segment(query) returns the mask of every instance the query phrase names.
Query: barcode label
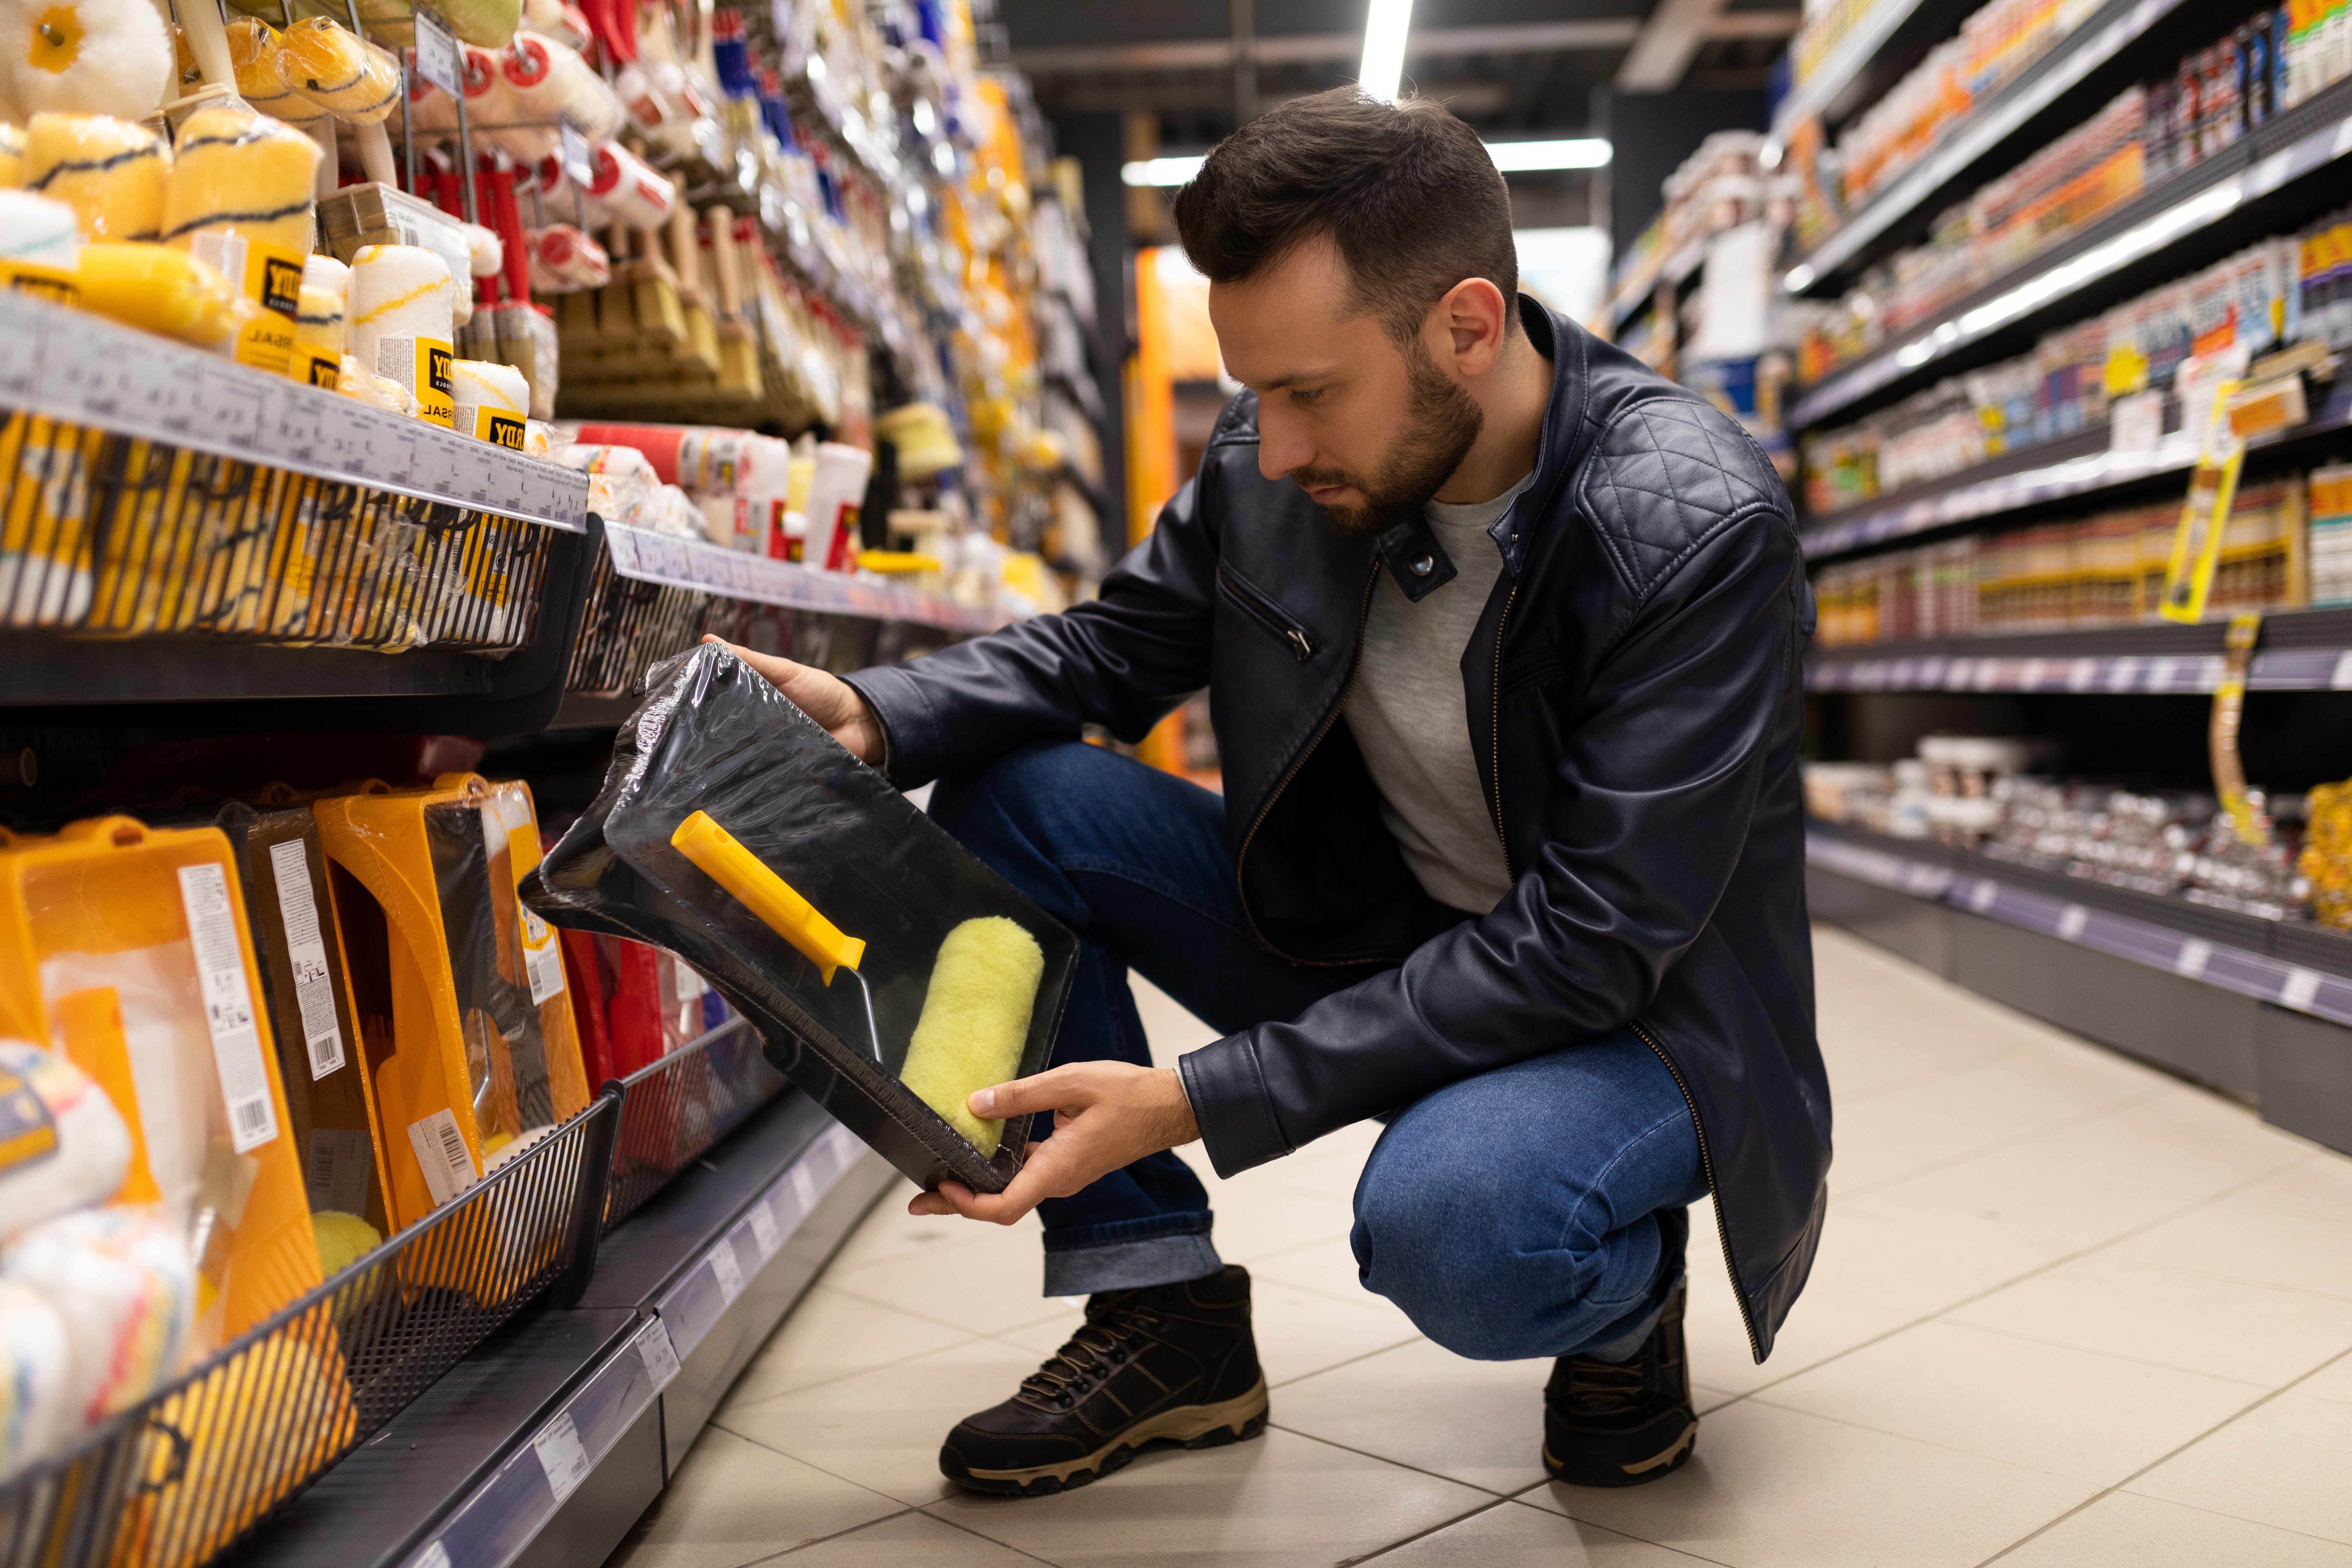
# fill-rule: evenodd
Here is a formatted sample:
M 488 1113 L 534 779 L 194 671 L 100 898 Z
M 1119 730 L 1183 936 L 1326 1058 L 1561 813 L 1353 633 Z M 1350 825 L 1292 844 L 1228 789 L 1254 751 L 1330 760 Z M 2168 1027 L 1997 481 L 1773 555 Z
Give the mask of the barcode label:
M 570 1411 L 560 1411 L 533 1436 L 532 1443 L 559 1507 L 575 1491 L 592 1468 Z
M 748 1218 L 763 1262 L 773 1257 L 779 1247 L 781 1239 L 777 1225 L 765 1197 L 748 1211 Z
M 535 829 L 527 817 L 523 824 L 508 829 L 509 866 L 514 868 L 517 886 L 518 931 L 534 1005 L 541 1005 L 564 991 L 563 967 L 557 932 L 520 899 L 520 883 L 537 858 Z M 486 830 L 496 814 L 485 812 Z
M 301 1025 L 314 1081 L 341 1068 L 347 1061 L 337 1019 L 327 954 L 310 879 L 306 840 L 293 839 L 271 846 L 270 856 Z
M 373 1150 L 369 1134 L 363 1130 L 313 1128 L 305 1165 L 306 1191 L 312 1212 L 331 1211 L 364 1216 L 367 1205 L 367 1187 L 373 1163 Z
M 181 867 L 177 874 L 233 1147 L 241 1155 L 276 1138 L 278 1130 L 249 981 L 236 931 L 225 868 L 214 862 Z
M 420 12 L 414 16 L 415 60 L 417 73 L 454 99 L 462 95 L 463 75 L 460 56 L 455 39 L 434 16 Z
M 446 1108 L 408 1125 L 407 1134 L 436 1206 L 444 1205 L 474 1184 L 478 1175 L 452 1112 Z
M 679 1376 L 680 1365 L 674 1344 L 666 1324 L 657 1319 L 648 1322 L 639 1335 L 638 1347 L 656 1394 L 660 1393 Z
M 730 1306 L 743 1293 L 745 1283 L 731 1240 L 722 1240 L 710 1256 L 713 1270 L 720 1288 L 724 1302 Z

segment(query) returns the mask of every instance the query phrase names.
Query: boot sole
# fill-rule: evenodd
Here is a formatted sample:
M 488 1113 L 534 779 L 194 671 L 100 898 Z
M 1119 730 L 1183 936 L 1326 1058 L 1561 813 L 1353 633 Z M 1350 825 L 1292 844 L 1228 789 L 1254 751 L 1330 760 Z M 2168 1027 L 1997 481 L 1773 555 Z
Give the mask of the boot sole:
M 1545 1469 L 1551 1478 L 1566 1484 L 1587 1487 L 1628 1487 L 1650 1483 L 1683 1467 L 1694 1452 L 1698 1422 L 1695 1415 L 1669 1447 L 1648 1458 L 1619 1465 L 1587 1461 L 1571 1465 L 1561 1461 L 1546 1444 L 1541 1456 Z
M 1143 1449 L 1172 1443 L 1191 1451 L 1219 1447 L 1260 1436 L 1266 1425 L 1270 1402 L 1263 1375 L 1250 1391 L 1234 1399 L 1212 1405 L 1184 1406 L 1160 1413 L 1132 1426 L 1090 1455 L 1050 1465 L 1012 1469 L 970 1468 L 946 1450 L 941 1455 L 941 1470 L 950 1479 L 968 1489 L 1008 1496 L 1042 1496 L 1082 1486 L 1121 1468 Z

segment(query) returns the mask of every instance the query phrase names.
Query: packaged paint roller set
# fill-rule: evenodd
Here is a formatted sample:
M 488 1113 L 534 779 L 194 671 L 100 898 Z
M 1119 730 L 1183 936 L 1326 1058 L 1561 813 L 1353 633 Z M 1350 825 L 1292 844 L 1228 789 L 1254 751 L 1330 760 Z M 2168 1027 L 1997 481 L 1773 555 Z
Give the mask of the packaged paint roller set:
M 971 1091 L 1045 1069 L 1078 957 L 1076 938 L 959 846 L 874 769 L 856 759 L 725 646 L 706 643 L 654 668 L 646 699 L 620 731 L 603 791 L 521 884 L 524 901 L 553 925 L 627 936 L 678 954 L 759 1028 L 772 1064 L 909 1178 L 929 1188 L 950 1177 L 982 1192 L 1001 1191 L 1021 1166 L 1027 1121 L 982 1121 L 965 1105 Z

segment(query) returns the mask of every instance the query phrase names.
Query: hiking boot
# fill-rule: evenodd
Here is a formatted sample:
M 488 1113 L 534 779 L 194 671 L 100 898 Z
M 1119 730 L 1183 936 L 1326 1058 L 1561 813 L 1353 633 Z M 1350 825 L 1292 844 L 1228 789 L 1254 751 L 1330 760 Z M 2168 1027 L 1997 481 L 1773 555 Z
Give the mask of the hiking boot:
M 1250 1325 L 1249 1278 L 1244 1268 L 1229 1265 L 1219 1274 L 1172 1285 L 1097 1293 L 1088 1300 L 1084 1325 L 1008 1401 L 963 1419 L 947 1436 L 940 1454 L 941 1473 L 967 1489 L 1012 1495 L 1041 1495 L 1084 1484 L 1122 1467 L 1145 1447 L 1171 1442 L 1196 1450 L 1257 1436 L 1267 1420 L 1268 1397 Z
M 1545 1392 L 1544 1467 L 1552 1479 L 1580 1486 L 1633 1486 L 1654 1481 L 1679 1468 L 1691 1457 L 1698 1422 L 1690 1399 L 1683 1327 L 1685 1288 L 1677 1287 L 1638 1354 L 1620 1364 L 1581 1355 L 1559 1356 Z

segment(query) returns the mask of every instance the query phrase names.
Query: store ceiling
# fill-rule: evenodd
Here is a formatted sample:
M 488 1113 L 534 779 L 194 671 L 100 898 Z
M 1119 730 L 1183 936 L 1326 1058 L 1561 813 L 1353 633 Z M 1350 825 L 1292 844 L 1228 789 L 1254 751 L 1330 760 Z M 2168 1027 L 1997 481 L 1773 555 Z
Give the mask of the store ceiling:
M 1048 114 L 1110 111 L 1150 116 L 1160 153 L 1204 151 L 1246 118 L 1282 100 L 1355 80 L 1362 43 L 1366 0 L 996 0 L 1003 48 L 1031 80 L 1038 107 Z M 1416 0 L 1406 62 L 1407 85 L 1443 100 L 1489 139 L 1586 132 L 1601 123 L 1595 94 L 1606 89 L 1760 89 L 1800 20 L 1793 0 Z M 1582 171 L 1511 176 L 1522 226 L 1588 222 L 1597 182 Z
M 996 6 L 1013 59 L 1033 81 L 1039 107 L 1047 111 L 1149 111 L 1158 116 L 1164 151 L 1200 150 L 1236 126 L 1254 86 L 1257 108 L 1354 79 L 1361 48 L 1364 0 L 1000 0 Z M 1800 17 L 1787 0 L 1418 0 L 1407 59 L 1407 79 L 1424 93 L 1444 98 L 1490 137 L 1585 130 L 1593 123 L 1593 91 L 1614 82 L 1626 87 L 1759 88 Z M 1236 61 L 1245 49 L 1255 68 Z

